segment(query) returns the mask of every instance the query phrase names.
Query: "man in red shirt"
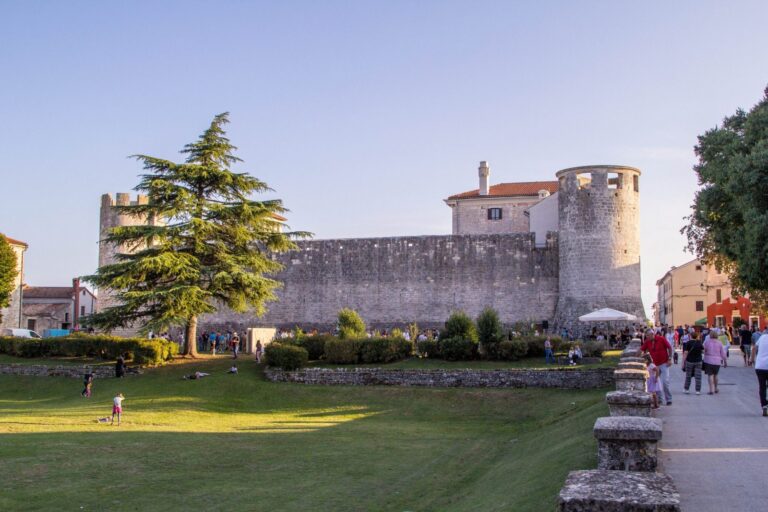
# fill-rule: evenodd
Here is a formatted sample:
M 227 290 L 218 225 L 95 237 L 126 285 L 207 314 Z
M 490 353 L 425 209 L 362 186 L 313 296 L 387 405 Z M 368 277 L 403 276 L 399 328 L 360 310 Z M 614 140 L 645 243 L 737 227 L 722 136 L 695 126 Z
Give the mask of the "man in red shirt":
M 641 349 L 642 352 L 650 354 L 654 364 L 659 368 L 662 390 L 661 397 L 663 402 L 665 401 L 667 405 L 672 405 L 672 395 L 670 389 L 669 370 L 672 360 L 673 349 L 669 343 L 664 337 L 650 329 L 646 333 Z

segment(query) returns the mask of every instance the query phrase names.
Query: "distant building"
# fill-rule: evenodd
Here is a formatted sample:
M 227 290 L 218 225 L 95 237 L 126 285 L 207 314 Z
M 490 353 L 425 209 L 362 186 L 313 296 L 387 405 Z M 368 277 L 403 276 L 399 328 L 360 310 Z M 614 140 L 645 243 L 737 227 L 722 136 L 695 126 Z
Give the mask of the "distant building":
M 707 306 L 707 320 L 709 325 L 713 326 L 722 327 L 730 325 L 732 326 L 738 318 L 743 322 L 747 322 L 750 327 L 754 326 L 761 329 L 766 326 L 766 321 L 765 317 L 756 313 L 753 314 L 751 301 L 746 297 L 731 298 L 729 297 L 718 303 L 716 302 Z
M 453 235 L 528 233 L 534 230 L 529 219 L 528 210 L 559 190 L 559 181 L 547 181 L 504 183 L 491 186 L 489 183 L 490 169 L 486 161 L 481 161 L 479 169 L 479 188 L 474 190 L 453 195 L 444 200 L 452 210 L 452 231 Z M 547 231 L 558 231 L 557 199 L 553 198 L 551 208 L 547 209 L 549 223 L 545 222 L 543 212 L 540 217 L 542 226 L 537 226 L 542 233 L 542 243 Z
M 24 254 L 29 245 L 24 242 L 6 237 L 5 237 L 14 252 L 16 259 L 17 273 L 9 307 L 2 309 L 2 320 L 0 320 L 0 328 L 18 328 L 22 327 L 22 320 L 21 309 L 23 289 L 22 285 L 24 273 Z
M 79 329 L 82 319 L 97 311 L 97 298 L 90 290 L 81 286 L 78 279 L 73 279 L 73 287 L 25 287 L 22 311 L 23 315 L 24 327 L 41 333 L 47 329 Z

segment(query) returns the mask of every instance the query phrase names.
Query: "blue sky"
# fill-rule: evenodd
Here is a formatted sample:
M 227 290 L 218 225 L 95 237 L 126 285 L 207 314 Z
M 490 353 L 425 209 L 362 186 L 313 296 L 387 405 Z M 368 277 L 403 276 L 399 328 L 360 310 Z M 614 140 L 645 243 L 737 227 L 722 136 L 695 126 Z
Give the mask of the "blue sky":
M 216 113 L 231 111 L 229 135 L 245 162 L 240 167 L 270 184 L 289 209 L 292 228 L 313 231 L 318 238 L 450 233 L 450 210 L 441 199 L 476 186 L 479 160 L 491 162 L 491 183 L 553 179 L 560 168 L 597 163 L 623 164 L 641 168 L 643 297 L 648 311 L 655 297 L 655 282 L 669 267 L 688 260 L 679 231 L 697 185 L 692 169 L 696 137 L 739 107 L 750 108 L 768 84 L 768 1 L 524 2 L 443 1 L 107 2 L 36 2 L 0 0 L 0 231 L 29 243 L 25 281 L 33 285 L 60 285 L 96 269 L 99 196 L 106 192 L 129 191 L 137 182 L 140 165 L 126 157 L 137 152 L 176 159 L 182 146 L 198 137 Z

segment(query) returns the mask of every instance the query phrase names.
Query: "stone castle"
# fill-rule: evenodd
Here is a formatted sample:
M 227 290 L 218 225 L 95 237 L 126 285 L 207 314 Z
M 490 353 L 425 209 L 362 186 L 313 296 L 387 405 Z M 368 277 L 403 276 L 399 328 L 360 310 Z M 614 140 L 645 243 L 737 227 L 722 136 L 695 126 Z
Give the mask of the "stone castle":
M 298 241 L 298 250 L 274 256 L 286 267 L 276 278 L 285 284 L 278 292 L 279 301 L 268 305 L 268 311 L 262 318 L 225 310 L 200 318 L 200 328 L 233 329 L 241 331 L 254 326 L 334 328 L 338 310 L 345 307 L 354 308 L 373 327 L 389 328 L 415 322 L 421 327 L 440 327 L 453 310 L 463 310 L 475 317 L 486 305 L 496 309 L 505 325 L 521 322 L 547 323 L 550 328 L 580 331 L 578 316 L 606 306 L 645 318 L 640 291 L 639 211 L 639 169 L 624 166 L 604 165 L 569 168 L 556 173 L 557 181 L 489 185 L 490 169 L 486 162 L 480 162 L 479 189 L 448 197 L 445 201 L 452 210 L 454 233 L 449 235 Z M 115 200 L 107 193 L 101 198 L 101 239 L 110 227 L 148 221 L 115 214 L 113 207 Z M 112 262 L 119 249 L 100 245 L 99 265 Z M 116 204 L 131 204 L 129 194 L 117 194 Z M 141 195 L 135 201 L 147 201 Z

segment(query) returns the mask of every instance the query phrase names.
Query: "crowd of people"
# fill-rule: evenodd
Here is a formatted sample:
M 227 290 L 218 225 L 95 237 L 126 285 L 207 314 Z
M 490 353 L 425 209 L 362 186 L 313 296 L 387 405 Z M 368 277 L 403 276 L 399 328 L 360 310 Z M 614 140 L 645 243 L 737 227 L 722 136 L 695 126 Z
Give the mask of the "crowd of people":
M 669 371 L 672 366 L 678 364 L 678 352 L 682 354 L 680 366 L 685 375 L 683 393 L 689 394 L 693 382 L 695 395 L 700 395 L 702 391 L 702 377 L 707 376 L 707 395 L 715 395 L 719 393 L 719 376 L 720 368 L 728 366 L 729 354 L 732 345 L 739 345 L 745 367 L 754 367 L 759 385 L 759 398 L 763 416 L 768 416 L 768 400 L 766 396 L 766 386 L 768 386 L 768 326 L 761 332 L 757 327 L 744 324 L 735 330 L 731 326 L 698 328 L 688 325 L 675 327 L 665 326 L 647 330 L 644 336 L 641 350 L 645 356 L 649 376 L 647 386 L 647 391 L 653 395 L 654 408 L 661 404 L 672 405 L 672 398 Z

